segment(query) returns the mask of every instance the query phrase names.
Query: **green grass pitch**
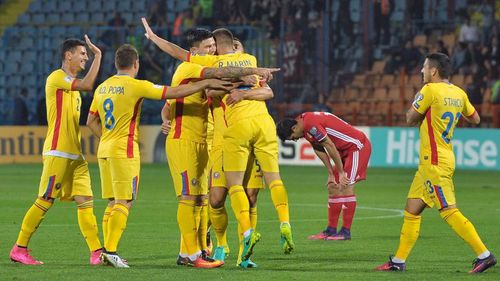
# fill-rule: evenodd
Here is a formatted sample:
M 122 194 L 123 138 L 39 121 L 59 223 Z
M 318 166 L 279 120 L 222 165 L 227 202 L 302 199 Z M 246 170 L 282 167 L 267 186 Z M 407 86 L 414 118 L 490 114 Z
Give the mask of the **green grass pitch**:
M 284 255 L 279 245 L 279 224 L 267 189 L 260 193 L 258 212 L 258 229 L 262 235 L 262 240 L 256 247 L 252 260 L 259 264 L 258 269 L 244 270 L 236 267 L 237 240 L 234 219 L 231 212 L 228 238 L 232 252 L 223 268 L 206 270 L 175 266 L 179 236 L 176 221 L 176 202 L 170 176 L 166 164 L 142 165 L 139 199 L 132 209 L 127 226 L 119 247 L 119 254 L 129 260 L 131 268 L 123 270 L 102 266 L 93 267 L 88 265 L 88 251 L 77 225 L 76 208 L 74 204 L 58 202 L 50 211 L 32 239 L 30 246 L 35 257 L 45 262 L 44 266 L 30 267 L 12 263 L 8 257 L 10 249 L 16 239 L 23 216 L 34 200 L 41 171 L 41 164 L 31 165 L 0 165 L 0 280 L 182 280 L 339 280 L 469 280 L 473 277 L 467 274 L 474 256 L 472 251 L 440 218 L 435 208 L 424 212 L 420 238 L 407 262 L 408 271 L 404 273 L 384 273 L 372 271 L 374 267 L 386 261 L 397 247 L 405 198 L 415 170 L 411 169 L 368 169 L 368 180 L 357 185 L 358 207 L 352 230 L 352 241 L 308 241 L 307 236 L 323 229 L 327 222 L 327 195 L 325 186 L 326 175 L 322 167 L 282 167 L 282 175 L 288 191 L 296 251 L 290 255 Z M 462 211 L 473 223 L 489 249 L 500 257 L 500 172 L 456 171 L 455 182 L 458 205 Z M 96 199 L 101 195 L 97 166 L 91 164 L 91 176 Z M 494 268 L 473 280 L 500 280 L 500 268 Z M 95 211 L 99 224 L 105 205 L 105 200 L 95 199 Z

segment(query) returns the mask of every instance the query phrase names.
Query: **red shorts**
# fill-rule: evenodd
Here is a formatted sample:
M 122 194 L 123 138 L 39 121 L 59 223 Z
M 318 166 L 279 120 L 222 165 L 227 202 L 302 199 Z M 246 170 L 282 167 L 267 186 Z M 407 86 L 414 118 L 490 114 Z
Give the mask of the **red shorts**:
M 371 153 L 371 144 L 368 139 L 366 139 L 361 150 L 348 151 L 344 153 L 340 152 L 341 153 L 342 161 L 344 166 L 344 170 L 347 174 L 347 176 L 350 180 L 350 184 L 353 184 L 362 180 L 366 179 L 366 173 Z M 336 168 L 334 172 L 336 182 L 339 183 L 339 176 Z

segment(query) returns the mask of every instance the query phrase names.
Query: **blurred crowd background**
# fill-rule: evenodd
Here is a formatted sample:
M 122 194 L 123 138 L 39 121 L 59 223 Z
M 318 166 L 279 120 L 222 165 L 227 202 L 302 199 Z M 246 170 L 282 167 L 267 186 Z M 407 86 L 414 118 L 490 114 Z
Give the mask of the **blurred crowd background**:
M 422 86 L 420 70 L 426 53 L 439 51 L 449 55 L 453 66 L 452 82 L 465 90 L 483 118 L 480 127 L 500 127 L 500 84 L 499 71 L 500 1 L 490 0 L 256 0 L 155 0 L 143 1 L 123 0 L 87 1 L 72 0 L 34 1 L 24 0 L 14 1 L 0 0 L 0 125 L 43 125 L 45 121 L 45 80 L 49 73 L 60 66 L 58 44 L 68 37 L 82 38 L 86 32 L 103 51 L 103 62 L 96 85 L 115 73 L 112 56 L 117 47 L 124 43 L 131 43 L 139 49 L 141 62 L 139 78 L 168 85 L 178 63 L 145 39 L 140 19 L 144 15 L 160 36 L 182 45 L 182 32 L 193 27 L 215 28 L 228 27 L 244 44 L 247 52 L 256 56 L 260 66 L 281 67 L 281 71 L 271 84 L 276 97 L 268 103 L 270 111 L 275 118 L 311 110 L 330 111 L 356 125 L 383 126 L 404 126 L 404 115 L 415 94 Z M 144 104 L 141 118 L 143 124 L 159 124 L 162 103 L 150 101 Z M 83 93 L 82 124 L 85 120 L 93 93 Z

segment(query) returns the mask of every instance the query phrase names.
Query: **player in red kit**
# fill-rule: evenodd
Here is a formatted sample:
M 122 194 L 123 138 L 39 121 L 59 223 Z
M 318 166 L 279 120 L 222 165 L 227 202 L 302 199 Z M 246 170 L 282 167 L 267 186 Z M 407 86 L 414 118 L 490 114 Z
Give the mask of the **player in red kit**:
M 365 134 L 331 113 L 323 112 L 306 112 L 294 119 L 284 119 L 277 124 L 277 133 L 281 140 L 296 140 L 303 137 L 311 143 L 316 154 L 328 169 L 328 179 L 327 183 L 329 195 L 328 206 L 328 225 L 327 229 L 318 234 L 312 235 L 308 239 L 315 240 L 350 240 L 351 236 L 350 231 L 356 207 L 356 197 L 354 191 L 354 183 L 366 179 L 366 172 L 371 152 L 371 143 Z M 337 226 L 341 211 L 343 215 L 342 220 L 343 226 L 337 233 Z M 331 164 L 332 159 L 335 165 Z

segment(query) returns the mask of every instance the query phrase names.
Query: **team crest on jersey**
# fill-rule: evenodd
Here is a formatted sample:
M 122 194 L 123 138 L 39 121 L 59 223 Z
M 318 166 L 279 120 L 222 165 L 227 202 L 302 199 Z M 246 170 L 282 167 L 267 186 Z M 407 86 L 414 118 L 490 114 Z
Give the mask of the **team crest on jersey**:
M 55 186 L 55 187 L 58 191 L 61 187 L 61 183 L 57 183 Z
M 220 177 L 220 173 L 218 172 L 214 172 L 213 176 L 215 179 L 219 179 Z
M 312 127 L 309 131 L 309 134 L 312 136 L 316 139 L 321 139 L 323 136 L 321 132 L 320 133 L 316 127 Z
M 66 76 L 64 79 L 66 82 L 71 83 L 72 82 L 72 78 L 70 76 Z
M 421 106 L 417 103 L 421 101 L 422 101 L 424 97 L 422 93 L 420 92 L 419 91 L 416 95 L 413 103 L 414 107 L 418 109 Z
M 195 178 L 194 177 L 191 181 L 191 184 L 194 186 L 198 185 L 198 180 Z

